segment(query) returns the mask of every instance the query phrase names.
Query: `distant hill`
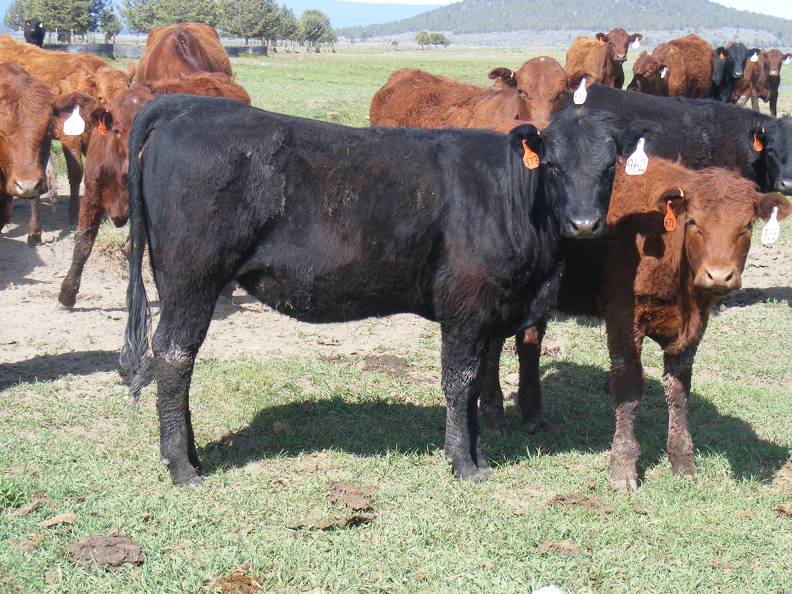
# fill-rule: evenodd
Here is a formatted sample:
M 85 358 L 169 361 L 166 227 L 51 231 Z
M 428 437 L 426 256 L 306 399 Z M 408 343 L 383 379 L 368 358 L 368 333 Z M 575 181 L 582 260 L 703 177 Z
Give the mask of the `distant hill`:
M 433 5 L 402 4 L 397 0 L 393 0 L 393 3 L 368 3 L 340 0 L 277 0 L 278 5 L 284 3 L 293 10 L 298 17 L 305 9 L 317 9 L 322 11 L 330 18 L 331 24 L 334 28 L 368 25 L 374 23 L 383 23 L 403 19 L 437 8 L 441 4 Z
M 465 0 L 458 3 L 439 8 L 408 18 L 384 24 L 375 24 L 363 27 L 344 28 L 338 31 L 340 35 L 358 38 L 398 34 L 424 30 L 449 32 L 455 34 L 488 33 L 527 30 L 539 31 L 570 30 L 606 31 L 618 25 L 631 31 L 654 30 L 677 30 L 685 28 L 717 29 L 734 27 L 767 32 L 787 43 L 792 43 L 792 20 L 783 19 L 730 8 L 705 0 Z

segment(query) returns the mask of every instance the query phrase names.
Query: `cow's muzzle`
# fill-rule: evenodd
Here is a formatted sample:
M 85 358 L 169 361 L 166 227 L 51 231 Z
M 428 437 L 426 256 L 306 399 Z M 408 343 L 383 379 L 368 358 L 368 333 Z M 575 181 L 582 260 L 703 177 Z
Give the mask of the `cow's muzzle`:
M 781 193 L 787 195 L 792 195 L 792 178 L 782 178 L 777 181 L 776 186 L 776 190 Z
M 573 239 L 591 239 L 603 236 L 607 229 L 602 217 L 592 217 L 588 218 L 570 218 L 562 229 L 562 233 L 566 238 Z
M 33 179 L 29 180 L 15 180 L 13 188 L 13 194 L 18 197 L 23 198 L 35 198 L 46 192 L 46 183 L 39 179 Z

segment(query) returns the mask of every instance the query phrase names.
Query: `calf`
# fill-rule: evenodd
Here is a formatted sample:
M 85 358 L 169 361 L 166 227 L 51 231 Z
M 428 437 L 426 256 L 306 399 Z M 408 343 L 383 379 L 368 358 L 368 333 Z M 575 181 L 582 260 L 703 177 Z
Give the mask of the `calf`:
M 751 182 L 723 169 L 688 170 L 681 165 L 653 157 L 646 173 L 641 179 L 625 175 L 622 166 L 618 168 L 607 219 L 610 234 L 584 246 L 568 243 L 563 247 L 568 262 L 560 291 L 557 309 L 565 313 L 593 315 L 605 318 L 611 362 L 610 388 L 616 404 L 616 428 L 611 451 L 611 486 L 620 491 L 636 489 L 639 446 L 634 435 L 634 419 L 643 391 L 643 374 L 640 357 L 643 339 L 648 336 L 662 348 L 664 356 L 664 383 L 669 413 L 667 450 L 674 473 L 694 476 L 693 444 L 688 428 L 687 412 L 694 356 L 705 331 L 710 310 L 724 294 L 739 288 L 755 218 L 769 219 L 774 206 L 780 219 L 792 212 L 792 205 L 780 194 L 758 194 Z M 517 398 L 525 421 L 532 427 L 539 423 L 540 400 L 538 382 L 542 327 L 537 338 L 517 342 L 520 363 L 520 386 Z M 502 393 L 497 382 L 497 360 L 492 360 L 487 372 L 489 389 L 482 391 L 481 402 L 483 417 L 501 428 L 503 421 Z
M 633 66 L 634 77 L 626 89 L 656 95 L 669 96 L 708 97 L 712 82 L 713 60 L 711 48 L 707 42 L 695 35 L 689 35 L 657 46 L 650 55 L 643 51 Z
M 62 129 L 63 121 L 72 114 L 75 107 L 92 105 L 91 98 L 76 93 L 55 97 L 43 82 L 27 73 L 20 65 L 11 63 L 0 63 L 0 230 L 10 221 L 13 197 L 31 199 L 31 215 L 28 230 L 28 244 L 32 246 L 41 243 L 41 230 L 38 213 L 39 209 L 39 196 L 47 191 L 46 165 L 49 158 L 51 141 L 54 128 Z
M 782 66 L 792 61 L 792 53 L 783 53 L 777 49 L 771 49 L 766 52 L 766 59 L 768 67 L 768 77 L 769 99 L 770 112 L 773 117 L 777 117 L 777 110 L 778 94 L 780 83 L 780 74 Z
M 736 86 L 733 98 L 738 104 L 744 105 L 750 97 L 752 109 L 759 111 L 758 98 L 770 103 L 771 116 L 777 117 L 778 90 L 780 85 L 780 71 L 785 61 L 792 58 L 792 54 L 785 54 L 775 48 L 759 54 L 756 63 L 749 60 L 746 64 L 745 76 Z
M 157 95 L 178 93 L 229 98 L 249 104 L 250 98 L 246 91 L 224 74 L 200 73 L 186 78 L 172 79 L 134 85 L 106 108 L 97 108 L 91 115 L 92 125 L 96 131 L 89 146 L 85 180 L 85 194 L 81 204 L 71 266 L 62 284 L 58 299 L 63 306 L 70 308 L 74 306 L 79 289 L 82 271 L 91 252 L 103 216 L 107 214 L 117 227 L 124 226 L 128 216 L 127 172 L 129 159 L 127 151 L 130 130 L 135 117 L 145 104 Z
M 208 25 L 193 23 L 179 23 L 154 29 L 149 33 L 145 50 L 135 70 L 133 82 L 137 83 L 178 78 L 201 72 L 215 72 L 233 76 L 231 64 L 214 28 Z
M 603 33 L 597 33 L 594 39 L 583 36 L 577 38 L 569 48 L 566 55 L 565 70 L 569 76 L 585 72 L 588 84 L 599 83 L 621 89 L 624 83 L 624 76 L 623 65 L 627 58 L 629 44 L 644 37 L 640 34 L 628 34 L 622 28 L 614 28 L 607 35 Z
M 713 67 L 712 84 L 709 97 L 722 102 L 733 102 L 733 94 L 737 83 L 744 75 L 746 62 L 752 54 L 762 52 L 759 48 L 748 49 L 744 44 L 737 42 L 715 48 L 713 55 Z
M 27 19 L 24 24 L 24 37 L 26 42 L 42 48 L 46 33 L 44 25 L 41 21 L 34 19 Z
M 395 71 L 373 97 L 370 106 L 370 121 L 372 125 L 431 128 L 462 127 L 488 128 L 506 131 L 522 122 L 530 122 L 541 128 L 547 125 L 552 114 L 561 107 L 561 97 L 567 89 L 567 77 L 559 63 L 551 58 L 542 56 L 526 61 L 517 72 L 506 68 L 495 68 L 489 74 L 489 78 L 496 81 L 497 89 L 486 89 L 417 70 L 403 69 Z
M 479 449 L 476 402 L 490 339 L 511 334 L 545 316 L 553 301 L 562 273 L 558 238 L 601 234 L 581 221 L 602 220 L 611 190 L 612 172 L 620 152 L 631 151 L 636 140 L 613 124 L 612 116 L 581 111 L 558 116 L 541 135 L 533 125 L 518 126 L 508 135 L 482 130 L 358 129 L 264 112 L 230 100 L 177 96 L 155 98 L 136 118 L 130 140 L 129 191 L 132 244 L 128 298 L 128 319 L 122 361 L 129 372 L 131 395 L 138 399 L 147 360 L 148 305 L 142 280 L 142 257 L 146 240 L 160 300 L 160 322 L 152 340 L 161 432 L 161 451 L 174 483 L 200 482 L 187 395 L 195 357 L 204 339 L 220 290 L 234 279 L 252 295 L 283 313 L 308 322 L 330 322 L 409 312 L 440 322 L 442 333 L 442 384 L 448 403 L 445 450 L 456 476 L 481 481 L 490 470 Z
M 600 85 L 589 88 L 585 105 L 590 108 L 612 112 L 625 124 L 637 117 L 658 124 L 664 132 L 656 140 L 655 150 L 659 156 L 669 159 L 681 159 L 686 166 L 695 169 L 716 166 L 734 170 L 757 184 L 763 192 L 777 191 L 792 195 L 792 118 L 777 119 L 726 104 L 705 99 L 692 99 L 680 97 L 668 98 L 621 91 Z M 564 98 L 569 109 L 576 109 L 571 96 Z
M 623 66 L 627 59 L 629 49 L 630 45 L 643 38 L 642 34 L 638 33 L 628 34 L 623 28 L 614 28 L 605 35 L 609 44 L 612 48 L 614 53 L 614 87 L 620 89 L 623 87 L 625 78 Z

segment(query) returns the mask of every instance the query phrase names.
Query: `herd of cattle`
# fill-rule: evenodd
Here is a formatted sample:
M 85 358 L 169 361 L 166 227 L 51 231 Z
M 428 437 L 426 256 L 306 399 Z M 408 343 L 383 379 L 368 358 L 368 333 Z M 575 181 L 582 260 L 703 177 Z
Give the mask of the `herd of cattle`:
M 176 484 L 200 483 L 200 466 L 191 425 L 188 393 L 195 357 L 205 337 L 218 296 L 233 282 L 278 311 L 309 322 L 332 322 L 409 312 L 440 322 L 442 333 L 442 386 L 448 403 L 444 450 L 457 476 L 481 481 L 491 471 L 480 450 L 478 411 L 488 430 L 499 434 L 505 427 L 498 366 L 504 339 L 515 335 L 520 364 L 519 404 L 528 430 L 541 425 L 539 355 L 548 317 L 553 310 L 604 318 L 611 358 L 610 388 L 616 402 L 616 428 L 611 453 L 611 485 L 618 490 L 636 489 L 639 449 L 633 423 L 643 390 L 641 344 L 647 336 L 662 347 L 669 416 L 668 453 L 674 473 L 696 475 L 687 416 L 693 361 L 711 309 L 725 293 L 739 288 L 756 218 L 768 221 L 768 236 L 792 208 L 792 124 L 789 118 L 774 118 L 781 65 L 789 56 L 736 43 L 714 49 L 693 34 L 640 54 L 627 92 L 622 90 L 628 48 L 643 37 L 620 30 L 574 41 L 565 68 L 548 56 L 531 59 L 517 70 L 497 68 L 488 73 L 496 88 L 485 89 L 416 70 L 397 70 L 371 100 L 369 129 L 352 128 L 257 110 L 235 77 L 215 30 L 203 25 L 179 24 L 152 31 L 138 66 L 121 73 L 97 57 L 49 51 L 0 36 L 0 227 L 9 221 L 13 196 L 33 199 L 28 243 L 41 241 L 36 200 L 45 190 L 51 138 L 62 141 L 70 182 L 70 217 L 77 223 L 73 259 L 58 299 L 72 308 L 102 217 L 108 215 L 118 227 L 130 220 L 129 315 L 121 358 L 137 401 L 148 364 L 150 314 L 142 276 L 144 250 L 147 246 L 160 300 L 160 321 L 151 341 L 158 396 L 161 453 Z M 732 104 L 745 98 L 770 100 L 773 117 Z

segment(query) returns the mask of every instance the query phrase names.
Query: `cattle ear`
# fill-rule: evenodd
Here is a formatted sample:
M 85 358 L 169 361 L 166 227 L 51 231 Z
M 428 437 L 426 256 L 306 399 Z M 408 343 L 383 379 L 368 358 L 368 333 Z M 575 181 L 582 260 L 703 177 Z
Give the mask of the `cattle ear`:
M 603 32 L 599 32 L 595 35 L 595 39 L 596 39 L 603 42 L 607 41 L 607 35 Z
M 79 107 L 81 112 L 84 114 L 90 113 L 96 106 L 96 99 L 88 95 L 76 92 L 66 94 L 57 96 L 54 101 L 53 108 L 53 113 L 60 118 L 69 116 L 74 111 L 75 107 Z
M 725 60 L 726 56 L 726 51 L 725 47 L 721 46 L 719 46 L 719 47 L 715 49 L 715 54 L 717 54 L 720 60 Z
M 776 192 L 767 194 L 760 194 L 755 205 L 756 215 L 766 221 L 770 218 L 773 208 L 777 208 L 777 219 L 781 220 L 792 213 L 792 203 L 787 197 L 782 194 Z
M 509 87 L 516 87 L 517 83 L 516 76 L 513 70 L 502 67 L 493 69 L 489 72 L 488 77 L 490 79 L 496 81 L 496 85 L 500 83 L 504 84 Z
M 644 36 L 642 34 L 638 33 L 633 33 L 635 34 L 630 35 L 628 39 L 629 43 L 633 43 L 637 40 L 642 40 Z
M 113 117 L 111 112 L 104 108 L 95 108 L 90 116 L 91 126 L 99 130 L 101 135 L 105 135 L 107 132 L 112 131 L 113 123 Z
M 588 78 L 587 82 L 592 78 L 586 71 L 580 70 L 567 77 L 567 91 L 574 91 L 578 89 L 580 85 L 583 78 Z
M 520 157 L 527 168 L 532 169 L 536 169 L 539 165 L 543 152 L 543 139 L 538 129 L 531 124 L 523 124 L 512 129 L 509 134 L 511 147 Z
M 651 154 L 653 148 L 657 139 L 662 131 L 661 127 L 656 123 L 646 120 L 637 119 L 630 122 L 626 129 L 621 136 L 620 143 L 620 153 L 624 156 L 630 156 L 636 149 L 640 139 L 644 138 L 644 151 L 647 155 Z
M 659 194 L 656 203 L 658 210 L 669 218 L 679 217 L 685 212 L 687 204 L 687 199 L 685 195 L 684 189 L 678 186 L 671 186 Z M 669 215 L 669 208 L 673 211 L 673 215 Z M 666 229 L 670 231 L 674 229 Z

